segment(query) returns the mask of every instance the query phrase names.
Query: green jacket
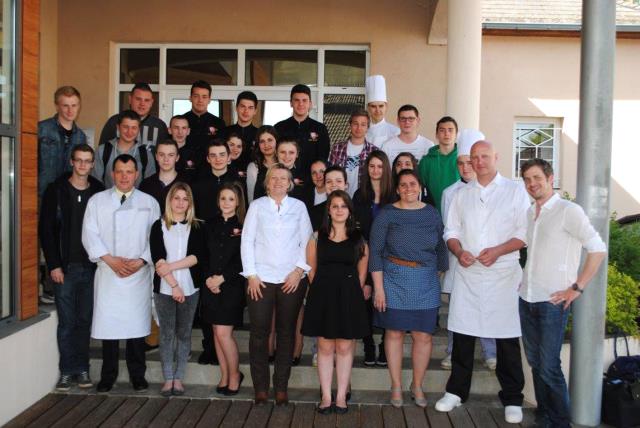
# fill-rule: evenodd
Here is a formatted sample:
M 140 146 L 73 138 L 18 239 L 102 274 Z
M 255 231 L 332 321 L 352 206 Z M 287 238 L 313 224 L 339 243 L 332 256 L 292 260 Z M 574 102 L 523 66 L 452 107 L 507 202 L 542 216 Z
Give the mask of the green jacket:
M 442 155 L 439 150 L 439 146 L 437 145 L 430 149 L 426 155 L 419 161 L 418 172 L 424 186 L 426 186 L 429 193 L 435 202 L 437 210 L 441 213 L 441 202 L 443 190 L 460 179 L 457 167 L 457 145 L 455 145 L 453 151 L 446 155 Z

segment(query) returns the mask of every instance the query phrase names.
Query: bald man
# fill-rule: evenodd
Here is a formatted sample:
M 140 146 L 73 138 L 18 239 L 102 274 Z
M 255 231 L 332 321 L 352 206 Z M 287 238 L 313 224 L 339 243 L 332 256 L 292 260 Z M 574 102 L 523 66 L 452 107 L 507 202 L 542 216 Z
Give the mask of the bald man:
M 501 176 L 496 169 L 498 156 L 492 144 L 484 139 L 474 143 L 471 149 L 472 166 L 477 178 L 459 189 L 455 194 L 448 209 L 444 238 L 450 250 L 458 260 L 454 273 L 456 281 L 451 294 L 448 328 L 453 332 L 452 371 L 446 387 L 446 394 L 435 404 L 436 411 L 449 412 L 468 399 L 473 369 L 474 350 L 476 337 L 487 337 L 496 338 L 497 358 L 496 374 L 501 386 L 499 397 L 505 408 L 505 420 L 509 423 L 521 423 L 524 380 L 521 361 L 519 338 L 521 334 L 518 307 L 518 297 L 517 290 L 522 277 L 522 270 L 519 264 L 519 249 L 525 245 L 526 235 L 526 212 L 530 204 L 528 196 L 522 182 L 510 180 Z

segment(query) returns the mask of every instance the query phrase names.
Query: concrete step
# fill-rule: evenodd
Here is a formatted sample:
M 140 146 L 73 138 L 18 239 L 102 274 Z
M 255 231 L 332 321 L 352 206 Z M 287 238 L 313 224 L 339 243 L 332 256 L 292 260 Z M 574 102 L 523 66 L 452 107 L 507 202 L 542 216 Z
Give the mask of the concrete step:
M 447 340 L 447 331 L 443 329 L 439 329 L 432 337 L 432 358 L 442 359 L 446 356 Z M 234 332 L 234 336 L 238 344 L 239 352 L 248 352 L 249 346 L 249 331 L 244 329 L 239 329 Z M 202 330 L 198 328 L 192 329 L 191 347 L 192 351 L 202 351 Z M 304 337 L 302 353 L 303 358 L 306 356 L 311 357 L 315 339 L 310 337 Z M 412 339 L 409 333 L 405 337 L 403 351 L 405 355 L 410 355 L 412 346 Z M 361 341 L 357 341 L 355 357 L 364 357 L 364 346 Z M 475 358 L 482 358 L 482 353 L 479 341 L 476 341 Z M 381 334 L 374 334 L 374 340 L 376 345 L 381 344 Z M 91 346 L 94 348 L 100 348 L 100 341 L 92 339 Z M 123 350 L 126 342 L 120 341 L 120 346 Z
M 359 390 L 388 391 L 390 387 L 388 369 L 379 367 L 364 367 L 362 357 L 356 357 L 352 371 L 352 389 Z M 218 366 L 210 365 L 201 365 L 196 362 L 200 352 L 193 352 L 187 367 L 184 382 L 189 385 L 206 385 L 213 386 L 217 384 L 220 375 Z M 291 388 L 312 389 L 319 388 L 317 373 L 317 368 L 311 366 L 311 357 L 306 357 L 301 360 L 300 365 L 292 368 L 289 384 Z M 471 393 L 478 394 L 493 394 L 498 392 L 500 388 L 494 372 L 485 368 L 481 360 L 476 360 L 471 389 Z M 440 369 L 440 359 L 431 358 L 423 388 L 427 392 L 443 392 L 451 371 Z M 160 383 L 164 382 L 158 352 L 147 353 L 147 364 L 146 379 L 152 383 Z M 99 381 L 101 362 L 99 349 L 91 349 L 91 377 Z M 246 376 L 243 386 L 252 386 L 249 363 L 249 355 L 245 353 L 240 353 L 240 369 Z M 402 376 L 404 385 L 409 385 L 412 379 L 411 362 L 410 358 L 404 358 Z M 121 353 L 118 382 L 128 382 L 128 374 L 124 357 L 124 353 Z

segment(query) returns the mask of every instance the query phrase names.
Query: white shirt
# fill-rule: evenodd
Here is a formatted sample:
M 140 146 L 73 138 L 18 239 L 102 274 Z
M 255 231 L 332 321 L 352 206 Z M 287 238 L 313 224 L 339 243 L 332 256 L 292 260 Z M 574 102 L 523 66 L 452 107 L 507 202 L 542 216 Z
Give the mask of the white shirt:
M 318 205 L 326 201 L 327 199 L 327 195 L 326 191 L 322 193 L 318 193 L 317 188 L 314 187 L 314 206 L 317 205 Z
M 184 259 L 187 255 L 187 248 L 190 231 L 190 226 L 187 224 L 178 223 L 167 229 L 163 219 L 162 223 L 163 239 L 166 252 L 166 261 L 170 263 Z M 180 286 L 185 296 L 189 296 L 198 291 L 195 287 L 190 272 L 189 267 L 172 271 L 173 276 Z M 160 283 L 160 293 L 166 295 L 172 295 L 172 288 L 163 277 Z
M 400 134 L 400 129 L 396 126 L 389 123 L 384 119 L 375 124 L 371 123 L 366 135 L 366 140 L 370 142 L 376 146 L 376 147 L 381 148 L 382 144 L 389 139 L 396 136 Z
M 313 232 L 305 204 L 297 199 L 286 196 L 282 201 L 279 208 L 274 200 L 268 196 L 264 196 L 253 201 L 248 210 L 242 232 L 241 247 L 241 253 L 243 268 L 242 275 L 246 277 L 257 275 L 264 282 L 280 284 L 284 282 L 287 275 L 297 267 L 306 271 L 310 270 L 310 266 L 306 263 L 306 249 L 307 243 Z
M 382 144 L 381 150 L 386 153 L 392 165 L 397 155 L 403 152 L 408 152 L 412 154 L 419 160 L 425 155 L 426 155 L 429 149 L 434 146 L 434 143 L 430 140 L 420 135 L 418 135 L 414 141 L 410 143 L 406 143 L 398 137 L 393 137 Z
M 555 194 L 541 207 L 539 217 L 535 219 L 536 211 L 535 204 L 531 206 L 527 213 L 527 240 L 528 244 L 527 261 L 522 285 L 519 291 L 520 298 L 531 303 L 548 301 L 552 293 L 564 290 L 575 282 L 577 278 L 582 247 L 589 253 L 606 252 L 606 246 L 598 233 L 593 227 L 583 210 L 580 206 L 570 201 L 562 199 L 559 195 Z
M 350 139 L 347 143 L 347 157 L 345 167 L 347 178 L 348 187 L 347 191 L 350 197 L 353 197 L 353 195 L 357 189 L 359 184 L 359 173 L 361 165 L 360 164 L 360 154 L 364 148 L 364 144 L 358 145 L 353 145 Z
M 451 294 L 448 327 L 451 331 L 478 337 L 507 338 L 519 337 L 521 335 L 518 306 L 518 289 L 522 276 L 522 270 L 518 262 L 519 252 L 515 251 L 498 258 L 496 262 L 487 268 L 478 261 L 466 268 L 457 263 L 453 268 L 453 284 Z M 522 182 L 511 181 L 498 174 L 487 186 L 482 186 L 475 180 L 459 188 L 455 193 L 448 209 L 444 237 L 445 241 L 455 238 L 459 240 L 463 249 L 477 257 L 483 249 L 503 244 L 513 238 L 526 241 L 526 211 L 530 205 L 527 193 Z
M 509 180 L 497 173 L 495 177 L 487 186 L 483 186 L 474 180 L 463 186 L 456 192 L 448 209 L 445 225 L 444 241 L 455 238 L 459 240 L 464 250 L 468 251 L 476 258 L 483 249 L 503 244 L 514 237 L 526 243 L 526 212 L 530 205 L 529 198 L 522 182 Z M 498 258 L 495 265 L 519 259 L 519 252 L 512 252 Z

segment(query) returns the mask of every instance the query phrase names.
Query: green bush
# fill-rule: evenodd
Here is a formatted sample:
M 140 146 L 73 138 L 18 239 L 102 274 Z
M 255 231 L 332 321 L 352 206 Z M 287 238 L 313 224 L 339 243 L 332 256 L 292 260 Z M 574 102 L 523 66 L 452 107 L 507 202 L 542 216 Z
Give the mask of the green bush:
M 639 332 L 636 320 L 640 315 L 640 310 L 638 306 L 638 300 L 640 296 L 640 284 L 630 276 L 620 271 L 613 263 L 608 266 L 608 281 L 607 294 L 606 317 L 606 327 L 608 333 L 614 333 L 619 330 L 629 335 L 639 336 Z
M 637 223 L 621 226 L 613 218 L 610 224 L 609 253 L 609 259 L 610 263 L 615 264 L 619 271 L 633 278 L 636 282 L 640 282 L 640 223 Z

